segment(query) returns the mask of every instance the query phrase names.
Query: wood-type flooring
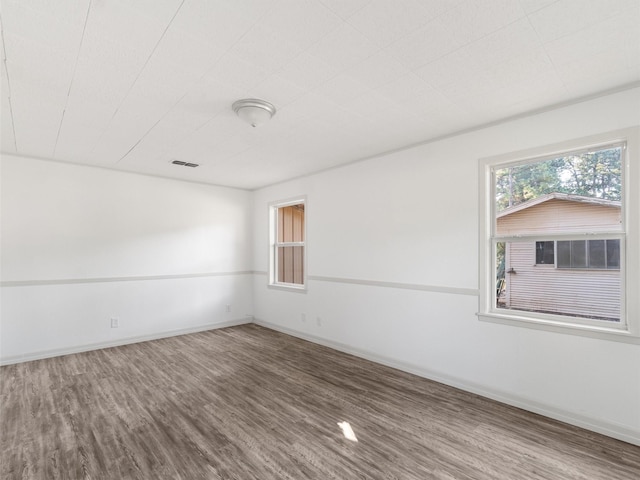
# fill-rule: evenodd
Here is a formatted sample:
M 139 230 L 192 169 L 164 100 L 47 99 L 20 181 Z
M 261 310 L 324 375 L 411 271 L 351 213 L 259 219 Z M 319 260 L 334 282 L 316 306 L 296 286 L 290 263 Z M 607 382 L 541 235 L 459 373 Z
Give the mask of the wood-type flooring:
M 516 480 L 521 479 L 640 480 L 640 447 L 632 445 L 556 421 L 254 325 L 246 325 L 1 367 L 0 395 L 1 479 L 233 479 L 244 480 L 363 479 Z M 347 440 L 338 422 L 348 422 L 358 441 Z

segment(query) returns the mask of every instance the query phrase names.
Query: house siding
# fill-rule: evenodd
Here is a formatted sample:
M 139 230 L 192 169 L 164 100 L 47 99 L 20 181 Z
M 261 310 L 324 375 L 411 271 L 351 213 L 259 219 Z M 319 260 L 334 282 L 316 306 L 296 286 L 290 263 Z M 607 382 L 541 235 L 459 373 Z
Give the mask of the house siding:
M 587 317 L 620 318 L 621 287 L 619 270 L 580 269 L 559 269 L 552 265 L 535 265 L 535 243 L 531 242 L 510 243 L 509 256 L 506 263 L 506 269 L 514 268 L 515 273 L 507 274 L 508 295 L 506 307 L 518 309 L 558 313 L 571 313 Z
M 535 242 L 513 242 L 507 244 L 505 267 L 507 272 L 511 269 L 514 273 L 506 273 L 505 307 L 515 309 L 613 319 L 620 319 L 621 291 L 621 276 L 619 270 L 592 269 L 560 269 L 552 265 L 536 265 Z M 620 227 L 621 215 L 620 208 L 616 206 L 606 206 L 552 199 L 546 202 L 497 218 L 497 235 L 508 235 L 557 233 L 614 231 Z
M 528 234 L 594 232 L 599 232 L 616 230 L 621 228 L 621 211 L 619 206 L 607 206 L 554 199 L 548 201 L 497 219 L 497 235 L 513 235 Z

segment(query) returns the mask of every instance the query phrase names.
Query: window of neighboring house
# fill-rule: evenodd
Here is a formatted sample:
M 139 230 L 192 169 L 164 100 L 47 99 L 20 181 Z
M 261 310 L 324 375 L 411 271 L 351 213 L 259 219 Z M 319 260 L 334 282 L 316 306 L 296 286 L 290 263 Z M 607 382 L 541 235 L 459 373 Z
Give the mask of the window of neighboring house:
M 633 128 L 608 136 L 600 136 L 550 147 L 546 155 L 543 149 L 486 159 L 480 162 L 482 207 L 480 267 L 481 273 L 480 318 L 504 323 L 523 322 L 543 328 L 569 327 L 605 335 L 633 334 L 640 337 L 639 302 L 636 295 L 626 294 L 638 288 L 637 250 L 639 193 L 637 189 L 639 172 L 638 163 L 640 154 L 639 129 Z M 626 245 L 634 245 L 634 250 L 627 252 Z M 542 265 L 549 265 L 556 268 L 538 268 Z
M 620 269 L 620 243 L 619 239 L 611 239 L 607 240 L 584 240 L 562 241 L 539 241 L 535 243 L 536 247 L 536 265 L 554 265 L 558 268 L 565 268 L 614 269 Z M 557 250 L 557 264 L 555 253 Z
M 292 202 L 280 203 L 271 206 L 271 236 L 270 269 L 270 285 L 301 289 L 305 287 L 305 202 L 303 198 Z
M 551 241 L 537 241 L 536 244 L 536 265 L 554 265 L 554 252 L 555 242 Z
M 620 267 L 620 239 L 609 239 L 607 240 L 587 240 L 557 241 L 557 250 L 558 254 L 557 265 L 558 268 L 566 268 L 577 269 L 581 268 L 596 269 L 613 269 L 618 270 Z

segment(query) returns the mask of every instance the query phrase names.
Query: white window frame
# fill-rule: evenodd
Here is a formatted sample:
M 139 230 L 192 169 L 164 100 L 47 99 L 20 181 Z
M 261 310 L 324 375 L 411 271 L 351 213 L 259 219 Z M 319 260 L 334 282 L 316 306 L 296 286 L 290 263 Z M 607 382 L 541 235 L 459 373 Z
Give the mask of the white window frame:
M 299 196 L 292 199 L 274 202 L 269 204 L 269 264 L 268 287 L 273 288 L 304 293 L 307 289 L 307 217 L 308 209 L 306 196 Z M 303 227 L 304 235 L 304 242 L 292 242 L 278 243 L 278 209 L 285 207 L 300 204 L 304 205 L 304 223 Z M 277 281 L 278 247 L 293 247 L 296 246 L 303 246 L 303 284 L 298 284 L 281 282 Z
M 640 156 L 640 127 L 633 127 L 538 148 L 479 159 L 479 307 L 478 316 L 480 320 L 509 325 L 640 344 L 640 302 L 638 293 L 640 285 Z M 510 165 L 525 164 L 561 156 L 567 152 L 588 151 L 624 142 L 626 146 L 622 153 L 622 231 L 616 231 L 593 234 L 538 236 L 495 236 L 495 190 L 494 170 Z M 497 241 L 518 242 L 532 242 L 550 240 L 610 239 L 619 238 L 621 243 L 620 270 L 622 288 L 621 295 L 621 319 L 616 323 L 559 315 L 500 309 L 496 306 L 495 297 L 496 270 L 494 249 Z

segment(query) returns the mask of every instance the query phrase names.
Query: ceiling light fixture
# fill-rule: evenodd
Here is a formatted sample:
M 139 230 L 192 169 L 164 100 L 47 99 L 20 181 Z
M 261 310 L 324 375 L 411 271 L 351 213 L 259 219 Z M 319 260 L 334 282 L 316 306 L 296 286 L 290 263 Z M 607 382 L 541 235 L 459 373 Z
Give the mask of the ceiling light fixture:
M 259 126 L 270 120 L 276 114 L 276 108 L 271 103 L 258 99 L 242 99 L 233 103 L 232 107 L 235 113 L 244 121 L 248 123 L 253 127 Z

